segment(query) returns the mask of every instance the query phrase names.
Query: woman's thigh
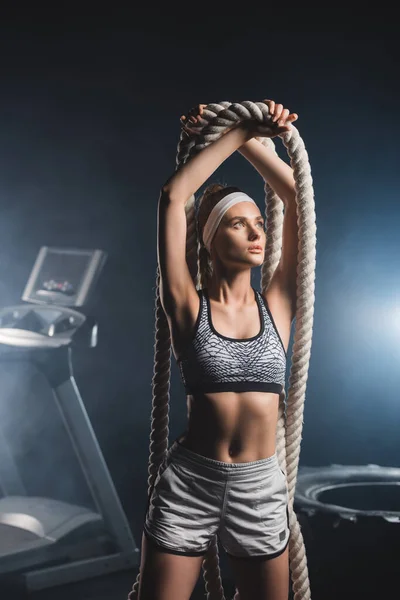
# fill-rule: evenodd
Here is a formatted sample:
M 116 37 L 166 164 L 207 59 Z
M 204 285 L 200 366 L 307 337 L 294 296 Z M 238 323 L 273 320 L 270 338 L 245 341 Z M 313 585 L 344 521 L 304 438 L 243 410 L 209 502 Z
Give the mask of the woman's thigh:
M 285 551 L 277 557 L 271 559 L 257 560 L 228 556 L 235 582 L 240 595 L 240 600 L 287 600 L 289 593 L 290 576 L 289 569 L 289 547 L 286 547 Z
M 189 600 L 198 580 L 200 574 L 204 556 L 193 556 L 175 555 L 163 550 L 159 549 L 150 542 L 143 533 L 142 537 L 140 575 L 139 586 L 138 600 Z

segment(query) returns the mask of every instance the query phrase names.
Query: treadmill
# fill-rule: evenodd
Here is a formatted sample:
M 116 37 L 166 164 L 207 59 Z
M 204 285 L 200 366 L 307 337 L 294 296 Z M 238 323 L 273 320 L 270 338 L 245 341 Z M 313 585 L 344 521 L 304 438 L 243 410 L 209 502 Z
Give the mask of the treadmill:
M 134 539 L 75 381 L 72 368 L 72 348 L 78 354 L 97 345 L 97 324 L 94 318 L 75 309 L 84 306 L 91 293 L 106 259 L 106 252 L 99 250 L 41 247 L 22 297 L 23 304 L 0 309 L 0 587 L 14 585 L 29 592 L 139 566 L 139 551 Z

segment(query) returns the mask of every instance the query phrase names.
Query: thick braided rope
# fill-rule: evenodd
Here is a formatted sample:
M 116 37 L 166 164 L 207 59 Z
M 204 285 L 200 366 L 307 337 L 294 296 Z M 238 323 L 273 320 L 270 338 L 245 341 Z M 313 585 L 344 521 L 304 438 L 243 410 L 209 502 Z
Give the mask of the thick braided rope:
M 289 497 L 289 508 L 291 535 L 289 552 L 295 600 L 310 598 L 310 592 L 304 543 L 293 505 L 299 458 L 306 383 L 310 355 L 314 296 L 316 230 L 315 223 L 315 210 L 310 166 L 304 144 L 296 128 L 292 126 L 291 131 L 281 136 L 290 158 L 296 184 L 298 225 L 300 234 L 298 262 L 296 326 L 286 417 L 284 409 L 285 391 L 280 395 L 279 416 L 277 431 L 277 452 L 279 463 L 287 474 Z M 189 158 L 215 141 L 223 134 L 224 130 L 245 119 L 254 119 L 262 123 L 268 120 L 268 107 L 263 103 L 244 102 L 238 104 L 224 103 L 208 105 L 202 115 L 203 120 L 208 122 L 208 126 L 202 128 L 202 135 L 190 138 L 182 137 L 178 152 L 177 161 L 178 168 Z M 267 183 L 265 187 L 266 195 L 267 245 L 262 273 L 261 290 L 266 289 L 279 261 L 281 252 L 283 216 L 281 201 Z M 262 137 L 259 141 L 274 148 L 273 141 Z
M 307 153 L 297 130 L 292 125 L 292 130 L 281 137 L 290 157 L 296 183 L 298 224 L 300 234 L 297 275 L 296 331 L 294 341 L 287 408 L 285 417 L 285 390 L 281 393 L 279 403 L 279 415 L 276 440 L 279 464 L 287 474 L 289 497 L 289 509 L 291 536 L 289 546 L 290 567 L 293 584 L 294 600 L 307 600 L 311 598 L 304 543 L 293 505 L 301 438 L 303 409 L 311 344 L 314 296 L 316 228 L 312 182 Z M 157 268 L 156 285 L 156 330 L 151 433 L 148 488 L 150 494 L 160 466 L 167 452 L 168 444 L 170 362 L 171 352 L 169 327 L 160 302 L 159 289 L 159 272 Z M 189 138 L 182 132 L 177 153 L 177 169 L 193 155 L 220 137 L 226 129 L 246 119 L 256 119 L 261 123 L 268 119 L 268 108 L 265 104 L 246 101 L 239 104 L 226 102 L 207 105 L 202 118 L 209 123 L 202 131 L 202 135 Z M 262 273 L 261 290 L 266 289 L 279 261 L 281 252 L 283 215 L 281 201 L 267 184 L 265 188 L 266 193 L 267 245 Z M 215 536 L 203 562 L 203 574 L 208 600 L 225 600 L 219 565 L 217 537 Z M 187 231 L 186 256 L 192 279 L 198 281 L 197 247 L 198 243 L 195 219 L 195 199 L 193 195 L 186 204 Z M 140 576 L 140 571 L 128 597 L 132 600 L 137 598 Z M 275 147 L 271 139 L 260 138 L 261 143 Z M 239 600 L 239 595 L 236 591 L 235 600 Z

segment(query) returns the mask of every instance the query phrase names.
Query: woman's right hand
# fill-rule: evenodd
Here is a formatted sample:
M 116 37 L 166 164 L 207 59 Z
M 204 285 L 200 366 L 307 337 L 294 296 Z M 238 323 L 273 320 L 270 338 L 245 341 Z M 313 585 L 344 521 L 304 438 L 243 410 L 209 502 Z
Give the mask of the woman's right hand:
M 183 131 L 188 134 L 194 134 L 198 135 L 201 131 L 205 124 L 207 124 L 207 121 L 203 120 L 201 116 L 205 107 L 208 106 L 205 104 L 198 104 L 188 112 L 188 115 L 181 115 L 180 119 L 182 126 Z

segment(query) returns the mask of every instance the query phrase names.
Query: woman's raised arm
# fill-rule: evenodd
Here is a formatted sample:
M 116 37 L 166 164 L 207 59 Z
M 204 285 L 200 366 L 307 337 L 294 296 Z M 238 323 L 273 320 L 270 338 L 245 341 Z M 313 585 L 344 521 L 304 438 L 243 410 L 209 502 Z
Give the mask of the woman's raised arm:
M 163 195 L 167 195 L 170 200 L 175 200 L 183 202 L 185 204 L 188 200 L 205 182 L 223 162 L 254 135 L 245 124 L 240 123 L 216 141 L 208 146 L 192 158 L 170 177 L 162 187 Z

